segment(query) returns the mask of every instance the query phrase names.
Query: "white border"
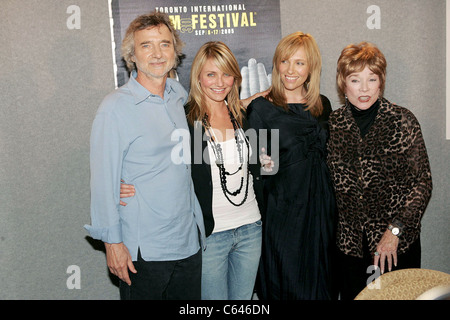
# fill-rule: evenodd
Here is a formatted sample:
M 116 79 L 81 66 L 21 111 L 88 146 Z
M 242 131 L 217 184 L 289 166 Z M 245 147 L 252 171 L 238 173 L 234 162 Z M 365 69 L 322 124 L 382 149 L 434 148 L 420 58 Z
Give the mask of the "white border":
M 446 0 L 446 139 L 450 141 L 450 92 L 449 88 L 450 84 L 450 0 Z
M 113 68 L 113 72 L 115 84 L 115 87 L 117 90 L 118 86 L 117 73 L 117 69 L 118 69 L 116 61 L 115 50 L 116 46 L 114 36 L 114 24 L 112 12 L 112 0 L 108 0 L 109 16 L 110 23 L 111 41 L 112 50 Z M 450 0 L 448 0 L 446 1 L 450 1 Z

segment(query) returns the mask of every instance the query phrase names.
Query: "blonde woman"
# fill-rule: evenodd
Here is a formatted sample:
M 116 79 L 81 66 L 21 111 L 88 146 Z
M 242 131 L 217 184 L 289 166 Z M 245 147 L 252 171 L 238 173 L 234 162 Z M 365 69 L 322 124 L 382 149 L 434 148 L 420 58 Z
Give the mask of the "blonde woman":
M 252 148 L 244 132 L 249 128 L 239 99 L 239 89 L 242 79 L 237 61 L 230 49 L 223 42 L 208 42 L 200 48 L 192 64 L 190 78 L 190 93 L 187 105 L 187 116 L 192 138 L 195 136 L 195 131 L 199 129 L 206 138 L 201 141 L 191 139 L 191 145 L 193 158 L 200 142 L 203 156 L 201 163 L 194 161 L 192 168 L 192 175 L 196 194 L 201 206 L 206 227 L 207 247 L 203 253 L 202 274 L 202 299 L 251 299 L 253 292 L 260 257 L 261 243 L 262 182 L 260 178 L 260 164 L 250 162 L 250 155 L 258 151 Z
M 317 45 L 312 35 L 296 32 L 283 38 L 278 45 L 273 58 L 272 87 L 266 98 L 260 97 L 254 100 L 247 109 L 248 122 L 255 129 L 279 130 L 279 150 L 267 150 L 272 156 L 273 161 L 279 165 L 278 172 L 267 179 L 265 183 L 265 192 L 267 204 L 264 225 L 262 255 L 259 276 L 260 281 L 258 293 L 259 299 L 328 299 L 332 298 L 331 287 L 330 253 L 334 243 L 335 202 L 326 161 L 327 121 L 331 110 L 330 101 L 320 93 L 321 56 Z M 274 141 L 269 141 L 268 145 L 274 145 Z M 276 152 L 280 156 L 275 158 Z
M 237 60 L 229 48 L 223 42 L 207 42 L 199 49 L 192 63 L 190 77 L 190 92 L 186 107 L 186 111 L 191 141 L 192 176 L 195 192 L 202 209 L 206 234 L 206 248 L 202 256 L 202 285 L 201 294 L 203 300 L 244 300 L 252 298 L 261 252 L 261 215 L 263 207 L 262 181 L 260 177 L 261 167 L 256 146 L 252 147 L 245 131 L 249 129 L 244 110 L 239 99 L 239 89 L 242 79 Z M 121 188 L 122 197 L 133 196 L 132 186 L 123 184 Z M 268 164 L 270 169 L 271 161 L 262 161 Z

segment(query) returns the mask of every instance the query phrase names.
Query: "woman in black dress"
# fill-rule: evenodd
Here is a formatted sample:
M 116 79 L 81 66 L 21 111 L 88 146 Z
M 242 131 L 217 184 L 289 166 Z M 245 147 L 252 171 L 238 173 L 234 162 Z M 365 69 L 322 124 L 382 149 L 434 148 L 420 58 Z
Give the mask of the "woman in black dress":
M 258 284 L 258 297 L 263 300 L 276 299 L 295 299 L 320 300 L 331 299 L 331 254 L 334 243 L 335 201 L 326 161 L 327 122 L 331 109 L 329 100 L 319 93 L 321 58 L 319 50 L 313 37 L 300 31 L 284 37 L 278 45 L 273 58 L 272 87 L 266 98 L 259 97 L 250 104 L 247 111 L 249 124 L 256 130 L 267 129 L 268 135 L 267 149 L 278 168 L 275 174 L 267 177 L 265 184 L 267 211 L 263 223 L 263 245 Z

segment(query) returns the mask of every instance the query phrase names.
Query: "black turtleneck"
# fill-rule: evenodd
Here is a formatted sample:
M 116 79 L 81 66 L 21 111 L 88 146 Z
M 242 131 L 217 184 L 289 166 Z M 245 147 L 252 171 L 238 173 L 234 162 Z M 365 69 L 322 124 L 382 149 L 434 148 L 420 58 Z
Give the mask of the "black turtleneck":
M 365 110 L 358 109 L 358 108 L 349 102 L 350 108 L 353 116 L 359 128 L 361 133 L 361 137 L 364 137 L 366 135 L 374 121 L 379 109 L 380 104 L 380 100 L 378 98 L 375 103 L 372 106 Z

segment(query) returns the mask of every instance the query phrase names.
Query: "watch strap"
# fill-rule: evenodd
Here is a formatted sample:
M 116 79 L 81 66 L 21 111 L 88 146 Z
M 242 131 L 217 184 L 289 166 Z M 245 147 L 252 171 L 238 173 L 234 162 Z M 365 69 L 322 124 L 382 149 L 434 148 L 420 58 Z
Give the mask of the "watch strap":
M 395 218 L 394 218 L 392 222 L 388 225 L 388 229 L 392 232 L 394 228 L 398 228 L 398 231 L 400 231 L 396 234 L 395 235 L 393 231 L 393 233 L 394 235 L 399 236 L 403 233 L 403 223 L 399 220 Z

